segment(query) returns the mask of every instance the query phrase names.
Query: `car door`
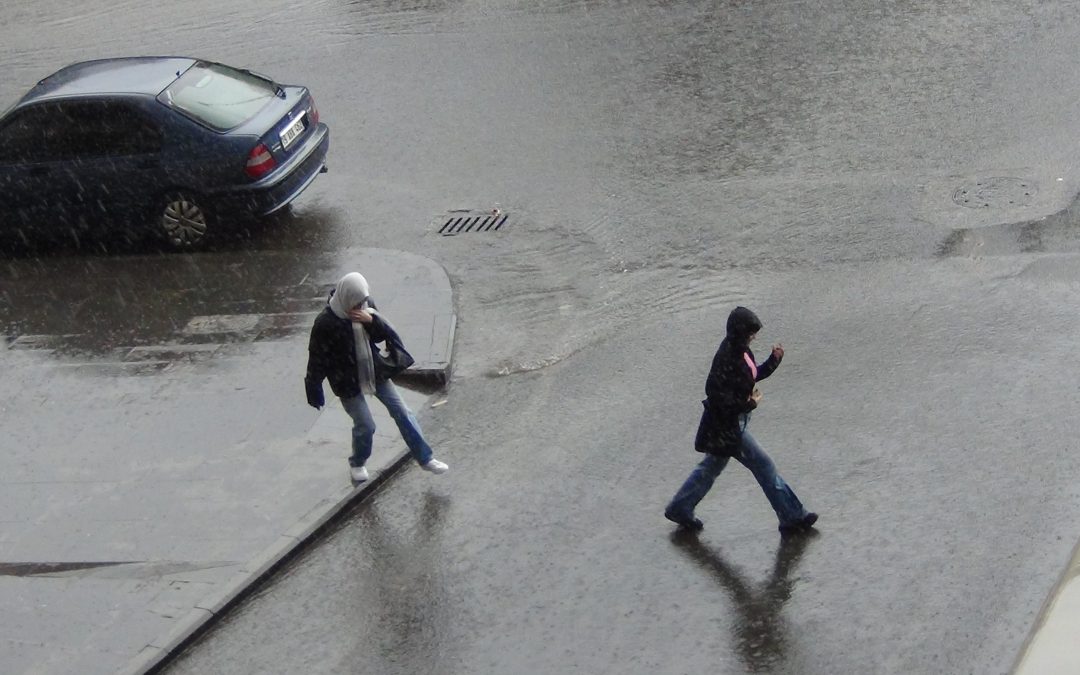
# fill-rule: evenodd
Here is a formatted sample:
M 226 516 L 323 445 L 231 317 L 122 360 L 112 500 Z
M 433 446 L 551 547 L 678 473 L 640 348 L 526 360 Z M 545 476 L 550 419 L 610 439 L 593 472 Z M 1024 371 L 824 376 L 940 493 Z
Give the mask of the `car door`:
M 51 103 L 38 103 L 15 110 L 0 123 L 0 221 L 5 232 L 15 232 L 26 238 L 53 234 L 64 229 L 77 209 L 78 187 L 70 167 L 66 162 L 67 120 L 58 106 Z
M 122 231 L 132 226 L 142 230 L 148 210 L 154 205 L 154 200 L 164 187 L 164 178 L 161 160 L 162 134 L 160 127 L 136 99 L 73 101 L 62 104 L 65 115 L 77 131 L 70 140 L 72 167 L 76 170 L 80 186 L 78 193 L 81 209 L 93 223 L 114 231 Z

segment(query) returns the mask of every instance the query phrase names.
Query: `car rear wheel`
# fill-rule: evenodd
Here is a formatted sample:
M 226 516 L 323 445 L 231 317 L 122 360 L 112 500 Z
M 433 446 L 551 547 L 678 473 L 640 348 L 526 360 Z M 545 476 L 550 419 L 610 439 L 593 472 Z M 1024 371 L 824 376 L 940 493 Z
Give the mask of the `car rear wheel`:
M 189 193 L 176 192 L 167 194 L 162 202 L 159 217 L 161 231 L 170 245 L 179 248 L 193 248 L 205 243 L 210 233 L 211 216 L 203 199 Z

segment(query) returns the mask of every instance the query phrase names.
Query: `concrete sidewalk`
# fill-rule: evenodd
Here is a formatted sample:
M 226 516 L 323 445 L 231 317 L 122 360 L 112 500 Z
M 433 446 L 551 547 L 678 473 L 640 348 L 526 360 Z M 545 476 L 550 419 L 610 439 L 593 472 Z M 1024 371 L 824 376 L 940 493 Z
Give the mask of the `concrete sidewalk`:
M 326 385 L 328 406 L 320 412 L 306 406 L 302 381 L 309 327 L 334 281 L 349 270 L 365 273 L 381 310 L 394 323 L 417 362 L 415 368 L 436 379 L 448 377 L 455 326 L 451 288 L 445 272 L 431 260 L 399 252 L 363 249 L 339 252 L 331 259 L 216 254 L 139 259 L 29 261 L 11 264 L 2 277 L 4 325 L 21 327 L 0 341 L 0 407 L 5 437 L 0 462 L 0 658 L 4 673 L 137 673 L 151 669 L 366 488 L 352 488 L 347 472 L 351 423 Z M 378 425 L 370 485 L 407 462 L 407 451 L 384 407 L 372 405 Z M 56 321 L 57 303 L 76 306 L 84 300 L 89 308 L 77 325 Z M 422 416 L 428 396 L 402 389 L 407 403 Z M 418 471 L 415 480 L 439 480 Z
M 1015 675 L 1075 675 L 1080 672 L 1080 584 L 1080 545 L 1078 545 L 1071 561 L 1062 578 L 1051 595 L 1043 612 L 1014 671 Z

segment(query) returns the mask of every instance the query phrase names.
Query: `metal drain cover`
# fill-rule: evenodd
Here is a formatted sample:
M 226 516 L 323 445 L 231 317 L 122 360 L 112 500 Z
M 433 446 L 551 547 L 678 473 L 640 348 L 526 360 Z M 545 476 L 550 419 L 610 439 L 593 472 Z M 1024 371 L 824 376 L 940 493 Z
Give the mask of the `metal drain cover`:
M 1029 205 L 1038 191 L 1037 185 L 1031 181 L 1014 177 L 992 177 L 979 180 L 975 183 L 960 187 L 953 193 L 953 201 L 958 205 L 970 208 L 1006 208 Z
M 468 210 L 452 211 L 443 216 L 439 216 L 436 220 L 439 235 L 450 236 L 473 232 L 486 232 L 499 231 L 507 222 L 509 215 L 496 209 L 488 212 L 477 212 Z

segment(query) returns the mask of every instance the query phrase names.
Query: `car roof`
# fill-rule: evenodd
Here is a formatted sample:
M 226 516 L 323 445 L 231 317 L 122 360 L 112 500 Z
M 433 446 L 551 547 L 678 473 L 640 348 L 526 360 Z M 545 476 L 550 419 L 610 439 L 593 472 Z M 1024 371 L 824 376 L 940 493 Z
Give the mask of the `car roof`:
M 69 65 L 41 80 L 20 100 L 20 104 L 43 99 L 94 94 L 139 94 L 156 96 L 198 60 L 188 57 L 122 57 L 81 62 Z

